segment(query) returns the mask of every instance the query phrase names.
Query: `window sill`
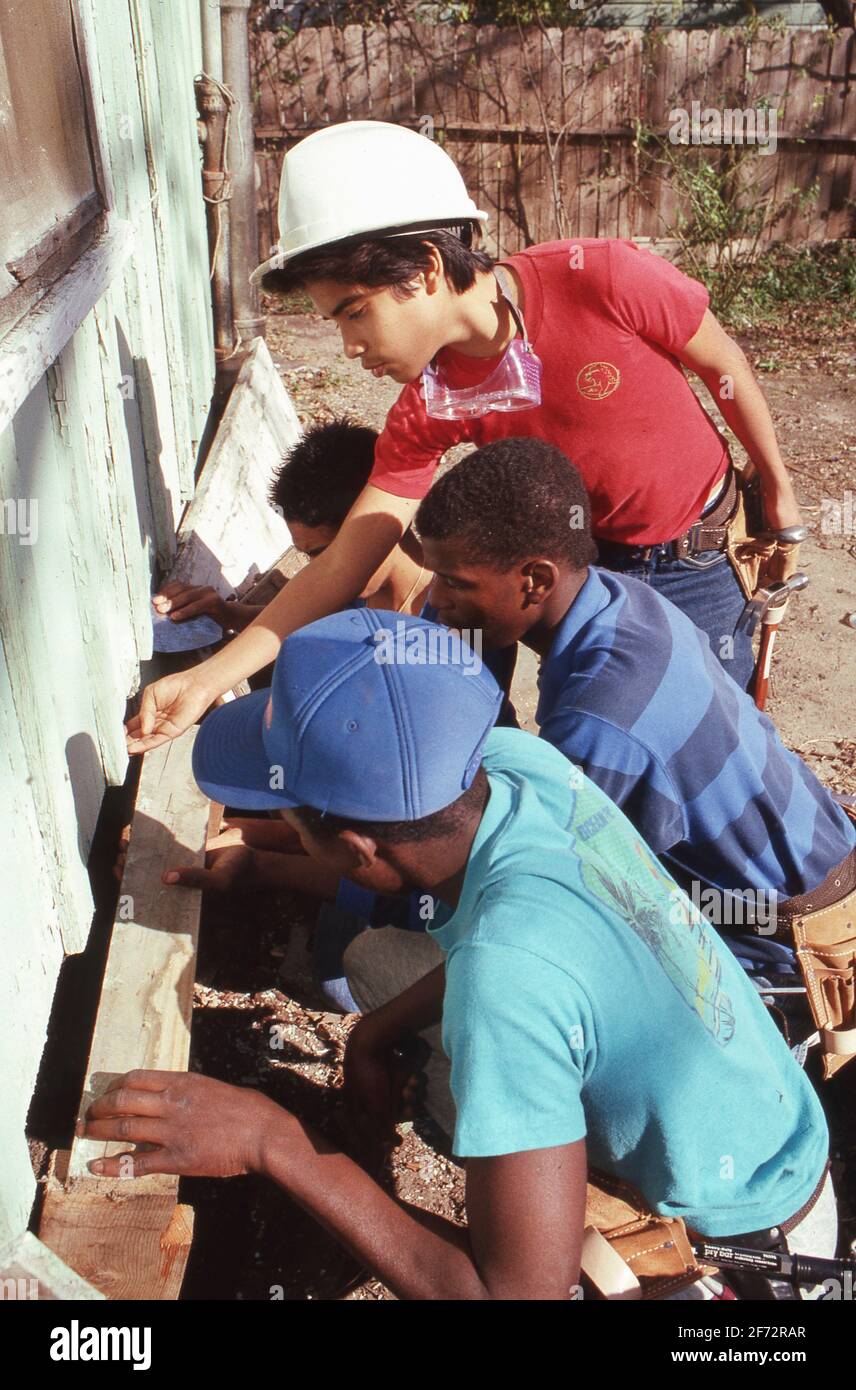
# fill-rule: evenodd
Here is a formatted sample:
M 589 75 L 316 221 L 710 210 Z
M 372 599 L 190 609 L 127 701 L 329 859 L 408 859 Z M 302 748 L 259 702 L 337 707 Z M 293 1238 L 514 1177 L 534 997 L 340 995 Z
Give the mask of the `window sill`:
M 134 231 L 131 223 L 113 217 L 99 237 L 0 340 L 0 433 L 5 430 L 24 401 L 48 368 L 56 359 L 87 315 L 119 274 L 133 247 Z

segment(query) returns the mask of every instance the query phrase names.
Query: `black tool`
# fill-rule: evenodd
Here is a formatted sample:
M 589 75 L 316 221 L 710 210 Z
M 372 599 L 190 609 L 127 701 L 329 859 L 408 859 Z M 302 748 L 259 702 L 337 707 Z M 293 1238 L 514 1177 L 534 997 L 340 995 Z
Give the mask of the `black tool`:
M 841 1285 L 848 1281 L 851 1292 L 856 1282 L 856 1261 L 844 1259 L 830 1259 L 770 1250 L 750 1249 L 713 1242 L 699 1242 L 692 1245 L 693 1252 L 699 1261 L 719 1268 L 751 1272 L 768 1278 L 781 1279 L 796 1284 L 820 1284 L 833 1279 Z

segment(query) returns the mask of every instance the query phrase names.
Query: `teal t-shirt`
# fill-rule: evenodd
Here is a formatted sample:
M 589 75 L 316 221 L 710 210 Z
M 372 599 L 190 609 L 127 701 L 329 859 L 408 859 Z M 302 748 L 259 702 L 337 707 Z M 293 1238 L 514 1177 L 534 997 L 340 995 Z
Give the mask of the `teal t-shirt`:
M 585 1137 L 589 1162 L 634 1184 L 659 1213 L 683 1217 L 694 1230 L 712 1236 L 750 1232 L 784 1221 L 807 1202 L 827 1159 L 828 1135 L 821 1105 L 742 969 L 668 875 L 619 809 L 555 748 L 525 732 L 496 729 L 487 740 L 484 761 L 490 784 L 490 799 L 473 845 L 458 907 L 439 907 L 430 931 L 447 955 L 442 1043 L 451 1061 L 451 1083 L 457 1111 L 454 1151 L 461 1156 L 489 1156 L 566 1144 Z

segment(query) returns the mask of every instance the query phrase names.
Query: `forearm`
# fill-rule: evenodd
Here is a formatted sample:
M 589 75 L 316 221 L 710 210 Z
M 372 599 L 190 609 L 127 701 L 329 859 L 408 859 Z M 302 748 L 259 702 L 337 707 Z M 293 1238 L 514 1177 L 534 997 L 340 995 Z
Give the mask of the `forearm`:
M 799 507 L 788 472 L 781 455 L 768 405 L 745 357 L 738 347 L 735 355 L 722 370 L 703 374 L 703 379 L 717 402 L 727 424 L 744 448 L 759 474 L 768 523 L 775 530 L 800 524 Z
M 264 1143 L 262 1172 L 280 1185 L 305 1210 L 378 1277 L 398 1298 L 410 1300 L 455 1299 L 485 1300 L 489 1294 L 473 1262 L 467 1230 L 435 1218 L 425 1222 L 389 1195 L 359 1166 L 291 1114 L 281 1110 L 272 1121 Z
M 284 637 L 298 628 L 347 605 L 361 591 L 359 582 L 329 563 L 325 566 L 326 552 L 296 575 L 243 631 L 197 668 L 196 674 L 214 698 L 275 660 Z
M 340 879 L 337 873 L 326 870 L 306 854 L 252 848 L 252 886 L 266 889 L 296 891 L 319 897 L 327 901 L 335 901 Z
M 719 408 L 726 422 L 746 451 L 759 474 L 769 526 L 777 530 L 799 524 L 800 516 L 794 492 L 777 443 L 773 422 L 763 393 L 740 346 L 728 335 L 708 309 L 697 332 L 678 355 L 683 366 L 699 375 Z
M 255 620 L 220 651 L 196 668 L 196 680 L 212 700 L 276 659 L 282 640 L 295 630 L 347 606 L 362 592 L 372 575 L 400 539 L 418 505 L 418 501 L 393 497 L 368 485 L 330 546 L 286 584 Z
M 373 1046 L 392 1046 L 401 1038 L 421 1031 L 439 1022 L 442 1018 L 443 998 L 445 986 L 445 965 L 441 964 L 403 992 L 379 1008 L 363 1016 L 358 1027 L 364 1042 Z
M 238 632 L 242 631 L 264 612 L 264 606 L 244 603 L 236 600 L 231 600 L 224 603 L 221 613 L 221 625 L 230 631 Z

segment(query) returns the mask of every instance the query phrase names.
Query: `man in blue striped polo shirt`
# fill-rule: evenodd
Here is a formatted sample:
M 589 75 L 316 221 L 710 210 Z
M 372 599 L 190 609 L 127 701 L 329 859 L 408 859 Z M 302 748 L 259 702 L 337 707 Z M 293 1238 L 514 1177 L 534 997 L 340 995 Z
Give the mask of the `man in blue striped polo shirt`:
M 435 579 L 428 598 L 445 624 L 482 630 L 485 648 L 523 641 L 542 657 L 537 718 L 542 733 L 616 802 L 713 924 L 722 928 L 752 931 L 733 944 L 744 966 L 789 973 L 795 959 L 789 945 L 773 939 L 778 902 L 814 891 L 839 869 L 852 870 L 856 828 L 803 761 L 785 748 L 772 724 L 727 674 L 713 653 L 708 636 L 646 582 L 591 567 L 594 554 L 587 497 L 578 473 L 555 446 L 529 438 L 498 441 L 472 454 L 439 480 L 421 505 L 416 522 Z

